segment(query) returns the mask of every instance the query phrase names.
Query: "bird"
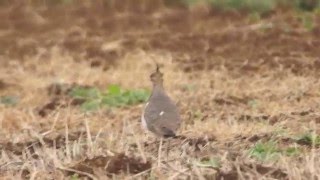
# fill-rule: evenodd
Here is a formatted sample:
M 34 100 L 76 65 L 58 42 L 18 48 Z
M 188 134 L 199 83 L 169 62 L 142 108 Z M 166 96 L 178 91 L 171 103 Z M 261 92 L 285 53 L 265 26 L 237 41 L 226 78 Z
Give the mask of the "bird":
M 150 79 L 153 85 L 152 92 L 144 108 L 141 118 L 142 123 L 143 127 L 162 139 L 163 138 L 171 138 L 169 137 L 175 138 L 177 129 L 181 126 L 181 121 L 178 109 L 176 105 L 172 99 L 168 96 L 164 88 L 163 83 L 163 73 L 160 72 L 159 64 L 156 64 L 156 71 L 150 75 Z

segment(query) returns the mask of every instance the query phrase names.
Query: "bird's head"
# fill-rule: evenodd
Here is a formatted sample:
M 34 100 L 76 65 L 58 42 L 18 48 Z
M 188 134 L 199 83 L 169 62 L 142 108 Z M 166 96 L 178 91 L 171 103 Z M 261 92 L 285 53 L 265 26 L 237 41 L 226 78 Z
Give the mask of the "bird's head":
M 150 75 L 150 80 L 152 81 L 153 85 L 162 85 L 163 83 L 163 73 L 160 72 L 160 68 L 158 64 L 156 64 L 156 71 Z

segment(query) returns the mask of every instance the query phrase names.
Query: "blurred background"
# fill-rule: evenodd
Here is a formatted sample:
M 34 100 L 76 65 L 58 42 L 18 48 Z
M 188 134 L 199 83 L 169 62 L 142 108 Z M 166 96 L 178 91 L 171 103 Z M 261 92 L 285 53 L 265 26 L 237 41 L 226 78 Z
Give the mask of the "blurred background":
M 0 57 L 2 61 L 15 60 L 23 61 L 28 57 L 36 55 L 40 58 L 47 58 L 51 55 L 48 50 L 58 46 L 64 53 L 70 54 L 77 61 L 88 61 L 94 67 L 110 68 L 118 59 L 135 50 L 140 49 L 145 51 L 164 50 L 171 53 L 176 61 L 181 63 L 181 67 L 186 71 L 216 67 L 222 64 L 228 68 L 233 69 L 237 67 L 243 68 L 248 71 L 252 71 L 266 67 L 275 67 L 289 68 L 298 73 L 310 68 L 319 67 L 319 37 L 320 33 L 319 26 L 320 5 L 319 0 L 149 0 L 140 0 L 136 1 L 124 0 L 99 0 L 95 1 L 69 0 L 32 0 L 22 1 L 0 0 Z M 301 61 L 301 57 L 310 57 L 306 61 Z M 111 45 L 105 42 L 114 42 Z

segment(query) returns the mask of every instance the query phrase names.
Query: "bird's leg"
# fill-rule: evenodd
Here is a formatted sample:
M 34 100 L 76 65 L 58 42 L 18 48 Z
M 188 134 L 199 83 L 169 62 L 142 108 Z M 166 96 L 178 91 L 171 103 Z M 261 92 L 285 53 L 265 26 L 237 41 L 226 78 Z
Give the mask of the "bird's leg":
M 166 153 L 167 159 L 168 161 L 170 147 L 170 139 L 169 137 L 168 142 L 166 148 Z
M 158 167 L 160 167 L 161 163 L 161 152 L 162 148 L 163 138 L 161 137 L 159 145 L 158 154 Z

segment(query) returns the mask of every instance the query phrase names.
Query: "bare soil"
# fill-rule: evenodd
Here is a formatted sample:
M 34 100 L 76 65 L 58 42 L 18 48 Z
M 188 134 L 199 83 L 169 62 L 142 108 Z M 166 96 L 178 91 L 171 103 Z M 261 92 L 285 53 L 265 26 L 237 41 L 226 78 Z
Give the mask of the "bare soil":
M 165 7 L 161 1 L 146 2 L 142 5 L 120 1 L 114 4 L 84 3 L 65 5 L 30 5 L 26 3 L 16 3 L 1 6 L 0 11 L 0 96 L 19 96 L 19 103 L 14 106 L 0 105 L 0 177 L 10 179 L 67 179 L 74 178 L 105 179 L 110 178 L 155 179 L 202 179 L 320 179 L 320 147 L 294 138 L 309 132 L 320 134 L 320 80 L 320 16 L 316 13 L 311 14 L 314 24 L 312 30 L 305 27 L 298 12 L 282 8 L 256 19 L 246 12 L 224 12 L 204 6 L 187 7 L 180 5 Z M 141 129 L 140 120 L 143 104 L 119 108 L 102 109 L 86 114 L 78 108 L 82 102 L 67 96 L 70 89 L 76 86 L 105 88 L 111 84 L 118 84 L 125 88 L 150 88 L 149 75 L 154 69 L 154 62 L 162 63 L 165 76 L 165 85 L 169 95 L 178 102 L 183 124 L 178 133 L 178 139 L 165 139 L 159 160 L 159 139 Z M 249 156 L 249 152 L 258 142 L 277 141 L 280 149 L 295 147 L 299 149 L 299 154 L 291 156 L 283 154 L 275 161 L 261 161 Z M 202 164 L 212 159 L 219 159 L 219 166 Z

